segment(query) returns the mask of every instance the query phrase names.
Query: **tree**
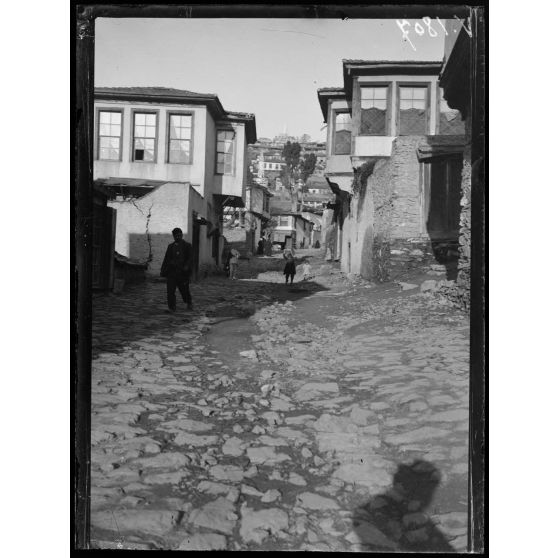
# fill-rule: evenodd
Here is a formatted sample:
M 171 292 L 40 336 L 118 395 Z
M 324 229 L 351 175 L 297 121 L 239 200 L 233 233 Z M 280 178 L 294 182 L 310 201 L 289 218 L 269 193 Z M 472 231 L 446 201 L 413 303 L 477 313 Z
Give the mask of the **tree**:
M 301 147 L 299 143 L 287 141 L 282 150 L 282 158 L 285 163 L 281 173 L 281 180 L 284 186 L 286 186 L 292 194 L 295 181 L 299 178 L 300 168 L 300 157 Z
M 301 167 L 301 177 L 305 185 L 308 179 L 314 172 L 316 166 L 317 158 L 314 153 L 310 153 L 305 156 L 302 162 Z
M 296 211 L 298 194 L 294 186 L 301 179 L 303 184 L 301 194 L 306 191 L 306 183 L 308 179 L 314 172 L 316 166 L 317 158 L 314 153 L 306 154 L 303 160 L 300 156 L 301 150 L 300 144 L 296 142 L 292 143 L 289 141 L 283 146 L 282 157 L 285 164 L 280 175 L 282 183 L 289 190 L 293 204 L 293 211 Z

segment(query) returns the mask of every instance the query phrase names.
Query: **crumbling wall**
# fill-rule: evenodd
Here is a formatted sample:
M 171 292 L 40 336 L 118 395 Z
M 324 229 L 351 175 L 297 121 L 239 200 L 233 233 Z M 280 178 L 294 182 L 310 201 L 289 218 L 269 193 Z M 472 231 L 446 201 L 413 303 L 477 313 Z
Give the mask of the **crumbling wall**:
M 471 250 L 471 150 L 469 145 L 464 152 L 463 159 L 462 182 L 461 186 L 462 192 L 460 222 L 459 245 L 458 273 L 456 282 L 460 296 L 465 307 L 469 307 L 470 293 L 470 272 Z
M 109 206 L 115 208 L 117 212 L 116 223 L 115 250 L 122 255 L 147 264 L 147 273 L 151 275 L 158 275 L 167 246 L 173 240 L 171 230 L 176 227 L 181 227 L 185 234 L 185 239 L 191 241 L 188 237 L 188 186 L 180 183 L 166 183 L 141 198 L 120 201 L 112 200 L 108 202 Z
M 395 138 L 391 157 L 363 165 L 355 174 L 353 214 L 357 222 L 352 241 L 357 249 L 357 260 L 361 276 L 367 279 L 383 282 L 393 279 L 405 271 L 420 268 L 426 270 L 437 261 L 431 240 L 425 229 L 420 186 L 421 167 L 416 154 L 419 144 L 425 141 L 426 136 L 406 136 Z M 457 252 L 457 243 L 446 242 L 436 248 L 448 255 Z
M 357 225 L 356 230 L 358 234 L 357 248 L 360 253 L 360 274 L 363 278 L 380 282 L 388 281 L 390 277 L 389 266 L 390 251 L 389 247 L 392 234 L 394 205 L 393 192 L 394 187 L 393 174 L 393 167 L 391 159 L 382 159 L 374 163 L 370 162 L 359 168 L 355 176 L 354 186 L 355 198 L 354 206 L 356 215 Z
M 392 155 L 389 161 L 390 169 L 390 175 L 387 180 L 391 180 L 393 205 L 391 237 L 399 239 L 415 238 L 423 235 L 423 221 L 420 194 L 420 164 L 417 157 L 417 149 L 420 144 L 426 141 L 426 136 L 400 136 L 394 141 Z

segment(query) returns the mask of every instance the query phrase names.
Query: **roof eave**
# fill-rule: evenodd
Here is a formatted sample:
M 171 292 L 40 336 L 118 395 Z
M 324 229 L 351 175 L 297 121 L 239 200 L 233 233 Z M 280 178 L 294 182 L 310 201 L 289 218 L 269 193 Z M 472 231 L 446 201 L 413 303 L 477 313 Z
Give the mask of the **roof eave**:
M 237 122 L 245 124 L 246 143 L 251 144 L 257 142 L 257 136 L 255 116 L 251 114 L 232 113 L 228 112 L 226 120 L 233 122 Z
M 217 96 L 198 96 L 176 95 L 167 95 L 155 94 L 151 95 L 142 93 L 122 92 L 108 92 L 96 91 L 93 96 L 97 100 L 114 100 L 155 102 L 166 104 L 170 103 L 181 104 L 186 104 L 205 105 L 215 118 L 221 118 L 226 117 L 227 112 L 225 110 Z
M 323 117 L 324 117 L 324 123 L 328 123 L 328 100 L 336 98 L 345 98 L 345 96 L 343 88 L 327 88 L 323 89 L 318 89 L 317 93 L 318 95 L 318 99 Z
M 399 73 L 410 75 L 439 75 L 443 64 L 443 61 L 386 61 L 386 62 L 343 60 L 343 79 L 347 100 L 349 104 L 352 99 L 353 91 L 353 77 L 363 75 L 390 75 Z

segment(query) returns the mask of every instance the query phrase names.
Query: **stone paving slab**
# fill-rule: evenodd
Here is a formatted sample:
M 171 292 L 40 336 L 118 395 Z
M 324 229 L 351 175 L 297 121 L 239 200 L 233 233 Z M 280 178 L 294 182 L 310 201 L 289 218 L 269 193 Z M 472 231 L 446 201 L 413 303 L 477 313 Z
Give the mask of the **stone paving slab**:
M 97 296 L 94 300 L 92 392 L 92 546 L 200 550 L 285 550 L 364 551 L 368 550 L 463 551 L 466 547 L 467 507 L 468 359 L 468 317 L 437 301 L 431 294 L 378 288 L 345 278 L 332 264 L 323 264 L 320 282 L 285 288 L 273 273 L 259 272 L 257 280 L 229 281 L 215 277 L 191 286 L 196 311 L 181 308 L 174 314 L 164 314 L 164 282 L 146 282 L 118 296 Z

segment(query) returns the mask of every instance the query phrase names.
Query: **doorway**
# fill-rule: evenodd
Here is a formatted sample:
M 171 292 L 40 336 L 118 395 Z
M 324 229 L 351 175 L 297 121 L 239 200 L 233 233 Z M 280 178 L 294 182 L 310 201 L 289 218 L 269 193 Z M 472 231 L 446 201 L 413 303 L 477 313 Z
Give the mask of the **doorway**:
M 424 202 L 425 206 L 426 228 L 431 239 L 457 239 L 459 234 L 461 187 L 463 160 L 461 155 L 457 156 L 441 157 L 432 160 L 430 164 L 425 165 L 426 174 Z
M 200 224 L 197 220 L 195 213 L 193 216 L 193 232 L 192 236 L 193 256 L 193 262 L 192 279 L 197 280 L 198 276 L 199 262 L 200 240 Z

